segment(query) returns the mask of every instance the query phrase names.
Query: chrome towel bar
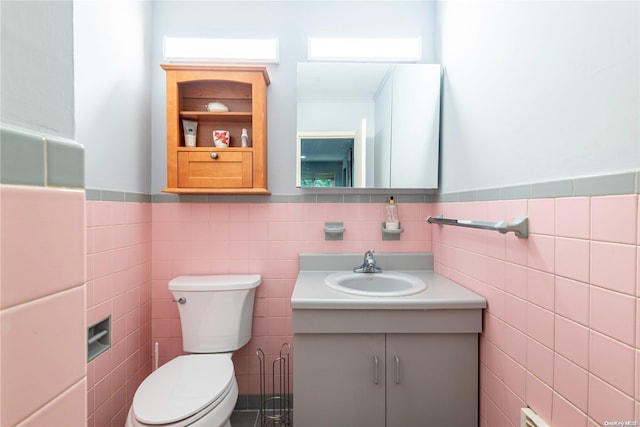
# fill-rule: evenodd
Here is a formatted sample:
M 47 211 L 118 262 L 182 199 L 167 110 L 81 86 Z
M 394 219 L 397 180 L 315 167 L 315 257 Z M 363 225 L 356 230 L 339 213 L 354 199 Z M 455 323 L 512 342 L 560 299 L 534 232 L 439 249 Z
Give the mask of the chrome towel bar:
M 505 221 L 493 222 L 466 220 L 442 218 L 444 217 L 440 215 L 436 217 L 427 217 L 426 221 L 440 225 L 449 225 L 498 231 L 503 234 L 510 232 L 514 232 L 517 237 L 522 238 L 528 238 L 528 217 L 521 217 L 515 218 L 513 222 L 509 223 Z

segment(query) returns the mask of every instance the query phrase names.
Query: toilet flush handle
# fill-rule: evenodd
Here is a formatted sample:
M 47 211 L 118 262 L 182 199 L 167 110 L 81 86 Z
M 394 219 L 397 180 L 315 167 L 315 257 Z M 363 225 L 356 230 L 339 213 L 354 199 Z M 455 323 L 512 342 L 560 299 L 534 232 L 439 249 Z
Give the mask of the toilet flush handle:
M 173 302 L 177 302 L 181 304 L 185 304 L 187 300 L 186 299 L 185 297 L 182 297 L 177 300 L 173 300 Z

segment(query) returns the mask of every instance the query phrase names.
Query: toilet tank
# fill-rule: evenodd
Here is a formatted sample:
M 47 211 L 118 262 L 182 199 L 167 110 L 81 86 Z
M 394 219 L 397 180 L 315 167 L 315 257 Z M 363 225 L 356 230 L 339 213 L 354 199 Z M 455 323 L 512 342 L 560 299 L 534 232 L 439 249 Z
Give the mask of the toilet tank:
M 261 282 L 261 275 L 219 275 L 197 276 L 182 276 L 172 279 L 168 286 L 174 297 L 178 306 L 182 329 L 183 351 L 193 353 L 207 353 L 230 352 L 238 349 L 245 345 L 251 337 L 253 308 L 256 289 Z

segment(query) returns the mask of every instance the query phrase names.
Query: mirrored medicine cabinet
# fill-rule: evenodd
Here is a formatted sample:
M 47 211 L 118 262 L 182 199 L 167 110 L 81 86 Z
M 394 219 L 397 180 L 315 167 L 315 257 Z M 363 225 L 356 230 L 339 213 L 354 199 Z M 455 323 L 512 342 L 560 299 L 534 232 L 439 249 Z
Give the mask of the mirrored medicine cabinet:
M 413 189 L 437 189 L 438 172 L 441 68 L 439 64 L 405 64 L 326 62 L 298 63 L 297 76 L 297 138 L 296 187 L 323 187 Z

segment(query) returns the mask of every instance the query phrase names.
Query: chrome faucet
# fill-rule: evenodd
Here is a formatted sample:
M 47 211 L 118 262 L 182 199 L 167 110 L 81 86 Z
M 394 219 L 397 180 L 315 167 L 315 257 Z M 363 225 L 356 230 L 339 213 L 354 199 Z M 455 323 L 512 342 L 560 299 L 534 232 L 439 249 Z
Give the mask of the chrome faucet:
M 378 273 L 383 271 L 376 265 L 374 257 L 374 250 L 369 250 L 364 253 L 364 257 L 362 265 L 354 267 L 353 271 L 357 273 Z

